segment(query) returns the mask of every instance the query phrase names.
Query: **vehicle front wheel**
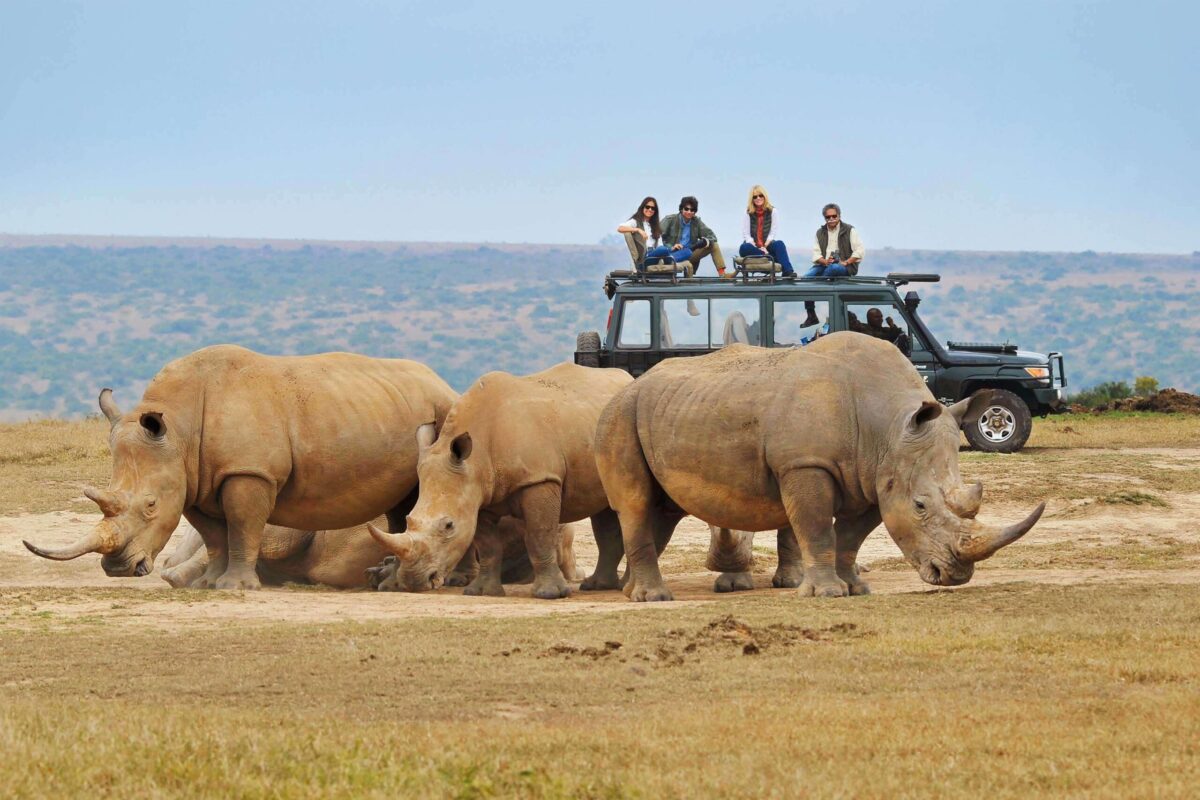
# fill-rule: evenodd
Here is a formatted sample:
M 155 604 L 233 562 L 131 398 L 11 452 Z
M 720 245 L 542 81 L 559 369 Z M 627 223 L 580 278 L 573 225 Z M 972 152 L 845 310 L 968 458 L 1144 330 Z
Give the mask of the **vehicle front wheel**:
M 1032 422 L 1030 410 L 1020 397 L 1006 390 L 983 389 L 991 393 L 991 400 L 977 419 L 964 421 L 963 429 L 972 449 L 987 452 L 1010 453 L 1019 451 L 1027 441 L 1031 432 Z
M 600 350 L 601 342 L 599 333 L 594 331 L 586 331 L 578 334 L 576 351 L 579 355 L 577 361 L 581 366 L 598 368 L 600 364 Z

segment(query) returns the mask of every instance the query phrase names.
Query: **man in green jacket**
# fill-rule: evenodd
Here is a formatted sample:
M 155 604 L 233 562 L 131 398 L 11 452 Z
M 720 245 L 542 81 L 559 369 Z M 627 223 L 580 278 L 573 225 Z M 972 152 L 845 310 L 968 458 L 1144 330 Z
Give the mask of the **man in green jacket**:
M 676 263 L 688 261 L 691 267 L 689 275 L 696 274 L 701 260 L 710 254 L 719 276 L 726 277 L 726 266 L 714 232 L 697 216 L 698 200 L 692 196 L 686 196 L 681 199 L 679 206 L 679 213 L 666 216 L 661 222 L 662 240 L 664 245 L 672 249 L 672 257 Z

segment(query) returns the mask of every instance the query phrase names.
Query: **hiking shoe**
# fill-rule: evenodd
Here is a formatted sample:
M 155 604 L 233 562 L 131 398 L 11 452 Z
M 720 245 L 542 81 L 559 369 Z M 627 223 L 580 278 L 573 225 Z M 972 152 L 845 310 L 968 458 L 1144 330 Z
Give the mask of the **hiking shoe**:
M 805 328 L 813 326 L 819 324 L 819 320 L 815 314 L 810 313 L 800 327 Z

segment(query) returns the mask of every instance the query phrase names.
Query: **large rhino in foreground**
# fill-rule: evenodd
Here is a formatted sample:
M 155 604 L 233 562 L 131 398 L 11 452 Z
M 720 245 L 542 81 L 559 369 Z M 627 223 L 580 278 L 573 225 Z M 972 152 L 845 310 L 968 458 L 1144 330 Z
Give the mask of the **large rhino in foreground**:
M 616 588 L 619 584 L 618 568 L 622 553 L 619 528 L 596 471 L 593 449 L 596 422 L 607 401 L 633 380 L 624 370 L 584 368 L 567 362 L 523 378 L 496 371 L 483 376 L 457 400 L 438 435 L 430 424 L 417 431 L 421 454 L 418 469 L 421 491 L 416 507 L 409 514 L 406 533 L 389 534 L 369 525 L 372 534 L 399 557 L 399 583 L 411 592 L 437 588 L 473 541 L 478 523 L 491 526 L 501 515 L 510 515 L 525 522 L 527 547 L 534 569 L 533 595 L 545 599 L 565 597 L 571 592 L 555 560 L 558 524 L 590 517 L 599 550 L 598 568 L 580 588 Z M 503 594 L 498 583 L 478 586 L 480 593 Z
M 992 529 L 974 520 L 982 500 L 982 485 L 964 486 L 957 466 L 961 420 L 977 414 L 990 398 L 982 397 L 946 408 L 936 401 L 906 357 L 891 344 L 859 333 L 842 332 L 827 336 L 802 349 L 764 349 L 735 344 L 709 356 L 663 361 L 615 397 L 602 414 L 597 430 L 596 458 L 604 488 L 620 520 L 631 575 L 624 590 L 634 601 L 673 599 L 659 570 L 655 544 L 685 511 L 717 527 L 752 531 L 790 528 L 798 541 L 801 595 L 842 596 L 870 591 L 854 568 L 861 541 L 882 521 L 908 561 L 929 584 L 958 585 L 970 579 L 975 564 L 1026 533 L 1042 515 L 1044 503 L 1023 521 L 1003 529 Z
M 432 370 L 416 362 L 339 353 L 291 357 L 264 356 L 240 347 L 224 345 L 205 348 L 166 365 L 150 383 L 138 407 L 122 415 L 107 389 L 100 394 L 100 407 L 112 425 L 109 441 L 114 461 L 109 490 L 86 489 L 85 494 L 99 505 L 105 517 L 89 535 L 65 549 L 47 550 L 25 542 L 31 552 L 60 561 L 99 551 L 105 573 L 115 576 L 146 575 L 183 515 L 201 533 L 210 560 L 201 584 L 222 589 L 259 588 L 255 569 L 266 523 L 306 530 L 347 528 L 386 514 L 392 527 L 400 526 L 416 498 L 417 424 L 442 421 L 457 395 Z

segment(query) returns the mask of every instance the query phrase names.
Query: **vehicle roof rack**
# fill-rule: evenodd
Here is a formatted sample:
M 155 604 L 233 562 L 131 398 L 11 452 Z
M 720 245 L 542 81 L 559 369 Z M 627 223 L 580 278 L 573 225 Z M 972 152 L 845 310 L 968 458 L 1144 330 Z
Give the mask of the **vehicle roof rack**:
M 744 276 L 734 282 L 715 276 L 706 276 L 684 277 L 672 272 L 655 273 L 630 270 L 613 270 L 606 276 L 605 285 L 614 289 L 617 285 L 626 283 L 659 284 L 665 283 L 681 285 L 720 285 L 724 286 L 766 283 L 768 278 L 749 278 Z M 793 279 L 787 279 L 776 276 L 774 283 L 781 286 L 832 283 L 867 284 L 889 284 L 893 286 L 901 286 L 908 283 L 925 282 L 933 283 L 940 282 L 940 275 L 933 273 L 903 273 L 893 272 L 883 276 L 869 276 L 865 275 L 809 278 L 797 276 Z

